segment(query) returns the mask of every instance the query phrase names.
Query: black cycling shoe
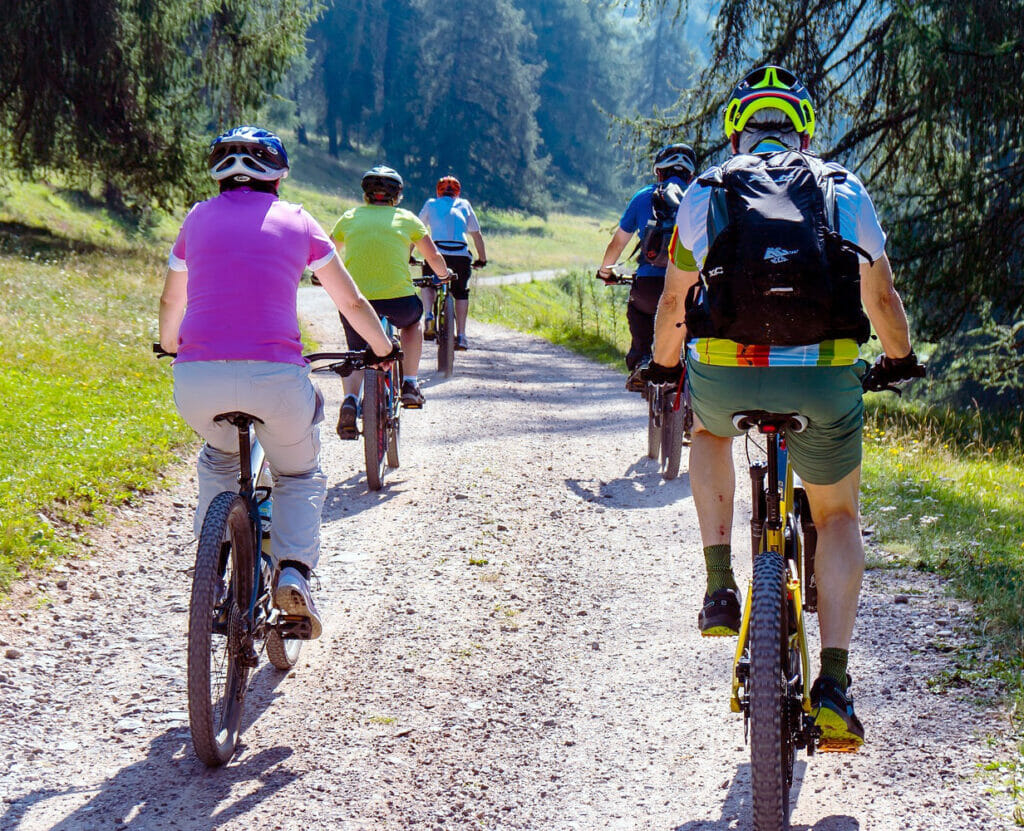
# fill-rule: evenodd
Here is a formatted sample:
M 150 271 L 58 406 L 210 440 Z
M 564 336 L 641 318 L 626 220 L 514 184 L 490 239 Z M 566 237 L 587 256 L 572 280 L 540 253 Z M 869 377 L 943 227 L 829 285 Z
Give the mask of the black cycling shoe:
M 425 398 L 419 388 L 412 381 L 406 380 L 402 383 L 401 394 L 401 398 L 402 406 L 408 409 L 421 409 L 425 402 Z
M 703 607 L 698 616 L 698 626 L 702 635 L 706 637 L 723 636 L 734 636 L 738 634 L 741 621 L 741 599 L 739 589 L 723 588 L 717 590 L 710 595 L 705 594 Z
M 864 729 L 854 712 L 853 698 L 849 690 L 849 675 L 846 690 L 842 689 L 836 680 L 827 676 L 819 676 L 813 684 L 810 695 L 815 725 L 821 732 L 818 749 L 823 752 L 856 752 L 864 741 Z
M 356 424 L 357 416 L 357 408 L 355 400 L 350 397 L 346 397 L 341 406 L 337 428 L 337 433 L 340 439 L 345 440 L 354 440 L 359 438 L 359 432 Z

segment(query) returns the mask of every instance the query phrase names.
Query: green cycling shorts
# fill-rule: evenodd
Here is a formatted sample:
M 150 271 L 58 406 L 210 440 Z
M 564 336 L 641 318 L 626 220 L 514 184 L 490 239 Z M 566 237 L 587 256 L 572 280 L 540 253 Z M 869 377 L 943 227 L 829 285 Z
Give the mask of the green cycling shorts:
M 693 409 L 709 433 L 722 437 L 741 435 L 732 424 L 732 414 L 745 410 L 758 409 L 781 413 L 796 412 L 808 418 L 808 426 L 803 432 L 787 434 L 787 442 L 793 468 L 800 478 L 811 484 L 827 485 L 836 483 L 860 466 L 862 454 L 863 401 L 860 379 L 865 367 L 863 361 L 851 366 L 829 367 L 742 367 L 709 365 L 687 358 L 687 369 Z

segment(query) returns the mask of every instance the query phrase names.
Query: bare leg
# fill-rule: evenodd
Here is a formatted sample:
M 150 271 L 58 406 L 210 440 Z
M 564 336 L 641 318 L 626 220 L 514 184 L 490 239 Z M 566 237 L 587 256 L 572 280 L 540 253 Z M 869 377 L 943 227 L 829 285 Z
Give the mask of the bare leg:
M 815 485 L 804 483 L 818 535 L 815 563 L 815 572 L 819 595 L 818 612 L 822 648 L 836 648 L 848 650 L 853 631 L 864 568 L 864 554 L 859 521 L 859 503 L 860 467 L 833 485 Z
M 735 486 L 735 475 L 732 457 L 732 438 L 716 437 L 705 430 L 699 419 L 695 418 L 690 455 L 690 470 L 697 473 L 691 473 L 690 480 L 704 547 L 730 543 L 733 518 L 733 502 Z
M 436 294 L 436 290 L 432 287 L 423 287 L 421 290 L 421 297 L 424 307 L 426 316 L 430 316 L 433 314 L 433 306 Z
M 466 331 L 466 324 L 468 315 L 469 299 L 456 299 L 455 304 L 457 327 L 457 335 L 465 335 Z
M 403 352 L 403 371 L 406 376 L 417 376 L 422 353 L 423 343 L 423 328 L 421 320 L 417 320 L 415 323 L 400 330 L 401 347 Z
M 346 396 L 352 395 L 358 398 L 363 379 L 363 371 L 358 371 L 342 378 L 343 388 Z

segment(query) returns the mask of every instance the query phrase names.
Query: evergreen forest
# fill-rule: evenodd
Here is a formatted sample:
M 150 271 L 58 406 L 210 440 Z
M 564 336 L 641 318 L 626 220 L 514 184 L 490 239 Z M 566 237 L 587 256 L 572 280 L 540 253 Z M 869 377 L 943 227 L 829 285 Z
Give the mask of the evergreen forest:
M 734 83 L 752 67 L 769 61 L 787 65 L 805 80 L 818 110 L 813 150 L 854 170 L 868 186 L 889 236 L 888 250 L 918 340 L 926 343 L 933 370 L 932 394 L 954 403 L 1013 409 L 1024 399 L 1024 0 L 982 0 L 953 4 L 939 0 L 758 0 L 465 0 L 456 7 L 434 0 L 97 0 L 8 0 L 0 25 L 6 48 L 0 56 L 0 150 L 4 175 L 28 178 L 56 172 L 129 214 L 180 208 L 209 189 L 201 168 L 209 137 L 239 122 L 260 121 L 301 143 L 321 142 L 334 156 L 354 152 L 394 166 L 418 189 L 450 171 L 466 179 L 480 204 L 538 214 L 572 199 L 619 209 L 634 186 L 645 181 L 652 149 L 669 140 L 690 140 L 705 164 L 725 157 L 721 110 Z

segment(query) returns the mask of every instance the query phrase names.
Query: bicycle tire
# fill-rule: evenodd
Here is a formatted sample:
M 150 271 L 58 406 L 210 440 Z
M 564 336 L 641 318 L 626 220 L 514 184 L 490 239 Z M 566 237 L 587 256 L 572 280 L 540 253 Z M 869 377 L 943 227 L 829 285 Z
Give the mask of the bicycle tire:
M 266 651 L 269 662 L 277 669 L 286 672 L 294 667 L 300 656 L 302 641 L 295 638 L 283 638 L 277 628 L 268 628 L 266 639 Z
M 683 427 L 684 414 L 682 405 L 677 411 L 672 408 L 676 393 L 673 392 L 663 396 L 664 406 L 662 421 L 661 458 L 662 476 L 667 481 L 674 480 L 678 475 L 680 468 L 684 426 Z
M 223 492 L 214 499 L 205 515 L 198 545 L 190 604 L 187 659 L 187 687 L 190 729 L 195 753 L 203 763 L 212 767 L 224 765 L 234 753 L 239 734 L 249 669 L 240 662 L 237 639 L 232 637 L 233 624 L 240 616 L 240 601 L 247 606 L 252 577 L 254 542 L 247 504 L 237 493 Z
M 659 423 L 659 419 L 655 409 L 659 406 L 660 397 L 648 388 L 649 392 L 647 399 L 648 401 L 648 441 L 647 454 L 649 459 L 658 459 L 662 438 L 662 427 Z
M 385 385 L 382 372 L 375 370 L 366 370 L 364 376 L 363 425 L 364 451 L 368 488 L 375 491 L 382 489 L 386 454 L 387 438 L 387 418 Z
M 455 306 L 453 296 L 447 291 L 443 308 L 439 308 L 437 328 L 437 368 L 443 377 L 448 378 L 453 374 L 455 345 Z
M 788 605 L 786 599 L 786 568 L 781 554 L 769 551 L 758 555 L 753 565 L 752 600 L 749 639 L 749 688 L 748 695 L 750 730 L 751 774 L 755 831 L 787 831 L 789 827 L 789 797 L 795 749 L 791 732 L 791 716 L 789 709 L 788 685 L 790 656 L 788 646 Z
M 399 363 L 397 361 L 391 368 L 391 388 L 389 410 L 393 414 L 388 418 L 387 435 L 386 460 L 389 467 L 397 469 L 400 465 L 400 421 L 401 407 L 398 398 L 401 388 L 403 374 Z

